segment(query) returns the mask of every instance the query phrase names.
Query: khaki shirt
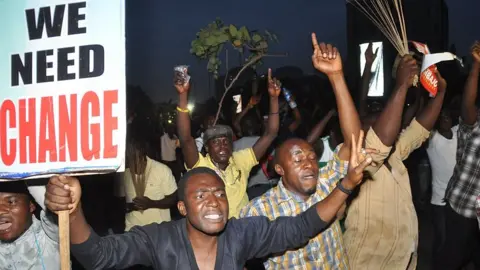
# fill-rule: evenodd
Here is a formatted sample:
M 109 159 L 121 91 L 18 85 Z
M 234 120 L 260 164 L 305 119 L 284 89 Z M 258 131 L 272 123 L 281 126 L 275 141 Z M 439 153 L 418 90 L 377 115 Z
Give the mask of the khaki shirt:
M 415 269 L 417 260 L 418 232 L 418 222 L 412 199 L 410 183 L 407 169 L 402 162 L 429 137 L 429 132 L 414 119 L 410 125 L 401 134 L 395 146 L 394 152 L 390 155 L 392 148 L 384 145 L 371 128 L 368 132 L 366 138 L 366 147 L 379 150 L 378 154 L 373 155 L 373 160 L 377 163 L 377 167 L 369 167 L 368 170 L 373 179 L 366 180 L 361 187 L 358 197 L 354 199 L 348 210 L 345 227 L 344 241 L 349 259 L 351 269 L 400 270 Z M 391 170 L 384 163 L 387 157 Z

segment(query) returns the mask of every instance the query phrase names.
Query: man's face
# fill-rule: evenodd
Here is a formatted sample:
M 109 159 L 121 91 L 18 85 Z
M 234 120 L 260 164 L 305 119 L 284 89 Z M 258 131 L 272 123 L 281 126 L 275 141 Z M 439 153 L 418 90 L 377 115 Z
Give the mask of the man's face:
M 278 164 L 275 165 L 275 169 L 278 174 L 282 176 L 283 183 L 287 189 L 302 196 L 309 196 L 315 193 L 318 179 L 318 174 L 319 170 L 317 156 L 312 146 L 303 140 L 297 139 L 293 139 L 285 142 L 281 147 L 279 153 Z
M 0 192 L 0 241 L 9 242 L 13 242 L 25 232 L 32 224 L 32 213 L 34 212 L 35 208 L 34 204 L 30 202 L 29 198 L 26 194 L 10 193 L 6 193 Z
M 207 143 L 207 151 L 214 162 L 220 164 L 224 164 L 228 163 L 229 160 L 232 155 L 233 150 L 232 149 L 232 144 L 231 140 L 226 137 L 217 137 L 219 138 L 210 139 Z
M 227 222 L 229 213 L 228 204 L 224 183 L 219 178 L 207 173 L 192 175 L 185 188 L 185 202 L 180 201 L 178 204 L 179 210 L 182 215 L 186 216 L 190 224 L 197 230 L 209 235 L 214 235 L 220 233 L 224 228 Z

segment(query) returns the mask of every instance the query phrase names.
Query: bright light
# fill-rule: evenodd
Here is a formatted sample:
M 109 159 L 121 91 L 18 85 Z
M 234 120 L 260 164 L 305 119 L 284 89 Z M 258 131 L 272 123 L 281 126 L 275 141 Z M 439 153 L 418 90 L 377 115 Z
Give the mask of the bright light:
M 383 50 L 383 42 L 373 42 L 372 47 L 374 53 L 378 49 L 377 57 L 373 63 L 371 71 L 372 71 L 372 77 L 370 81 L 368 95 L 370 97 L 380 97 L 384 95 L 384 81 Z M 363 74 L 366 61 L 365 56 L 365 51 L 367 50 L 369 43 L 360 44 L 360 72 L 361 70 L 360 76 L 364 75 Z
M 187 108 L 189 111 L 193 111 L 194 107 L 194 105 L 193 104 L 189 104 L 188 103 Z
M 172 120 L 169 119 L 168 122 L 170 125 L 172 122 Z

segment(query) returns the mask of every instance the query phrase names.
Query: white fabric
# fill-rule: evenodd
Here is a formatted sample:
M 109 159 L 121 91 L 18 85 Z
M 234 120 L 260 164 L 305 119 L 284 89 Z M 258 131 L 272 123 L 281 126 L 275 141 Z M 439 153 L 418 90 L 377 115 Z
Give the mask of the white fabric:
M 199 153 L 201 153 L 203 148 L 203 131 L 200 136 L 195 139 L 195 142 Z
M 452 130 L 453 135 L 452 139 L 448 139 L 437 132 L 432 132 L 427 151 L 431 166 L 432 172 L 432 193 L 431 202 L 432 204 L 442 206 L 446 204 L 443 201 L 448 183 L 453 173 L 456 162 L 457 138 L 457 134 L 458 126 L 454 126 Z
M 328 136 L 321 138 L 323 145 L 323 152 L 321 158 L 320 156 L 319 162 L 323 163 L 327 163 L 331 160 L 332 160 L 334 156 L 334 152 L 331 148 L 329 142 L 329 136 Z
M 161 138 L 161 156 L 163 161 L 175 161 L 176 159 L 177 138 L 174 135 L 174 139 L 170 138 L 168 134 L 166 132 Z

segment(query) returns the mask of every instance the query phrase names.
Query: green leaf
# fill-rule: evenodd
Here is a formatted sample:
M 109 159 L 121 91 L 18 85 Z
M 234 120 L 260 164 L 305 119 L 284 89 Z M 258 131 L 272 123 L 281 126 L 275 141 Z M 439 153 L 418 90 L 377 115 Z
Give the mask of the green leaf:
M 234 37 L 238 36 L 237 35 L 238 30 L 237 29 L 234 25 L 231 24 L 229 27 L 229 31 L 231 36 Z
M 254 34 L 252 38 L 254 42 L 259 42 L 263 39 L 261 35 L 257 34 Z
M 216 39 L 218 43 L 222 43 L 226 42 L 230 39 L 228 35 L 224 33 L 222 33 L 216 37 Z
M 243 34 L 242 35 L 243 40 L 250 41 L 251 39 L 250 34 L 246 27 L 244 26 L 242 27 L 241 27 L 239 31 Z

